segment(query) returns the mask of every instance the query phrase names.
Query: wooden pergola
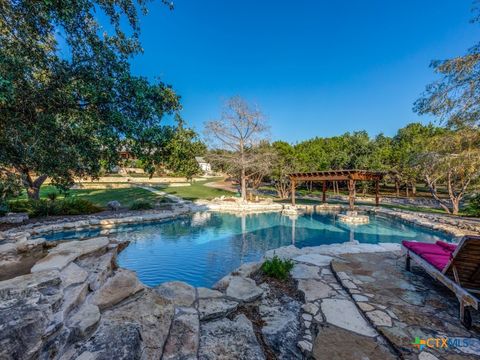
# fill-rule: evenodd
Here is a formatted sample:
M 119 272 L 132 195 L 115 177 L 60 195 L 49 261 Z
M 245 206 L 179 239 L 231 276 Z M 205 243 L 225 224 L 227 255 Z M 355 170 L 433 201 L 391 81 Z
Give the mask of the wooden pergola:
M 355 193 L 355 187 L 356 181 L 375 181 L 375 200 L 377 207 L 379 204 L 379 183 L 385 175 L 386 172 L 365 170 L 331 170 L 327 171 L 305 172 L 288 174 L 291 182 L 291 193 L 292 205 L 295 205 L 295 189 L 298 182 L 305 181 L 319 181 L 323 182 L 323 188 L 322 201 L 326 202 L 327 181 L 346 181 L 349 192 L 349 205 L 350 209 L 354 209 Z

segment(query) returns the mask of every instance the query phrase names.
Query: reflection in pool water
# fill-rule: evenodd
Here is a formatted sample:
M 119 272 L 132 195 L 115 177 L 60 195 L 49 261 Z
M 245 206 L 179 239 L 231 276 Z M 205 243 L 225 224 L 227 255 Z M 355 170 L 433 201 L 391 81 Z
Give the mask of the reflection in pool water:
M 371 216 L 369 225 L 349 225 L 336 220 L 336 215 L 331 213 L 315 213 L 302 215 L 297 218 L 285 216 L 278 213 L 248 214 L 239 215 L 220 213 L 199 212 L 186 217 L 159 223 L 151 223 L 122 226 L 110 230 L 118 239 L 131 241 L 130 245 L 119 255 L 118 260 L 120 266 L 136 271 L 141 281 L 150 286 L 154 286 L 166 281 L 184 281 L 193 285 L 210 287 L 219 279 L 243 263 L 259 260 L 267 250 L 293 244 L 298 247 L 315 246 L 325 244 L 342 243 L 355 240 L 361 243 L 396 242 L 406 239 L 415 239 L 423 241 L 452 240 L 445 235 L 393 219 L 377 216 Z M 47 239 L 53 240 L 58 239 L 88 237 L 100 235 L 101 230 L 86 230 L 78 232 L 66 232 L 50 234 Z

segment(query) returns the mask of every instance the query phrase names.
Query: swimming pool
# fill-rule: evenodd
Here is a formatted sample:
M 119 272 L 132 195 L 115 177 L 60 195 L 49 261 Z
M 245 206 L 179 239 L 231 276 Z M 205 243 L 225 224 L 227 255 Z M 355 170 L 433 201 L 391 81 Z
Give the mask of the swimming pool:
M 414 239 L 433 242 L 437 240 L 452 241 L 447 235 L 405 223 L 391 218 L 371 215 L 369 225 L 348 225 L 336 220 L 336 215 L 332 213 L 315 213 L 302 215 L 295 219 L 276 213 L 249 214 L 238 215 L 222 213 L 199 212 L 191 215 L 164 222 L 137 224 L 116 227 L 110 230 L 119 240 L 131 240 L 130 245 L 118 255 L 119 266 L 136 271 L 141 281 L 147 285 L 154 286 L 167 281 L 183 281 L 195 286 L 203 286 L 210 287 L 222 277 L 244 263 L 259 260 L 267 250 L 293 244 L 298 247 L 302 247 L 345 242 L 356 240 L 361 243 L 398 242 L 405 239 Z M 102 232 L 99 228 L 80 231 L 61 232 L 44 235 L 47 240 L 72 239 L 97 236 Z

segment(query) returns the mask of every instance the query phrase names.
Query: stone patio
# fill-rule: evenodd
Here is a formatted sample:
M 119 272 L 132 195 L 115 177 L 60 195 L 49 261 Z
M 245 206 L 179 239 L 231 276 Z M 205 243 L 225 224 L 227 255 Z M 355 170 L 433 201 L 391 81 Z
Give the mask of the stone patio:
M 358 307 L 375 327 L 400 353 L 406 359 L 472 359 L 480 357 L 480 330 L 478 313 L 474 315 L 477 319 L 474 326 L 469 332 L 462 326 L 458 318 L 458 303 L 454 294 L 430 277 L 418 267 L 412 266 L 412 273 L 404 270 L 404 259 L 399 252 L 346 255 L 342 255 L 341 261 L 335 259 L 332 263 L 332 268 L 345 289 L 349 292 Z M 423 339 L 432 338 L 468 338 L 473 343 L 467 347 L 447 348 L 426 348 L 422 351 L 412 345 L 416 337 Z

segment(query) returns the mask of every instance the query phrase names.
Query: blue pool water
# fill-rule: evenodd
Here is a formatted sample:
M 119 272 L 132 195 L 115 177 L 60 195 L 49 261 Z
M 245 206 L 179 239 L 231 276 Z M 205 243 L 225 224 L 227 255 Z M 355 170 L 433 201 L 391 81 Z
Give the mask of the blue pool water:
M 222 213 L 199 212 L 190 216 L 164 222 L 120 226 L 110 231 L 116 238 L 130 240 L 130 245 L 119 254 L 118 261 L 120 266 L 136 271 L 141 281 L 149 286 L 155 286 L 163 282 L 177 280 L 186 282 L 192 285 L 210 287 L 219 279 L 243 263 L 258 260 L 268 250 L 291 244 L 301 247 L 347 242 L 353 239 L 361 243 L 398 242 L 405 239 L 416 239 L 421 241 L 452 240 L 445 235 L 389 218 L 377 216 L 371 216 L 369 225 L 348 225 L 337 221 L 335 214 L 316 213 L 303 215 L 295 219 L 276 213 L 253 214 L 240 216 Z M 100 230 L 86 230 L 78 232 L 68 232 L 54 233 L 45 237 L 50 240 L 82 238 L 100 235 Z

